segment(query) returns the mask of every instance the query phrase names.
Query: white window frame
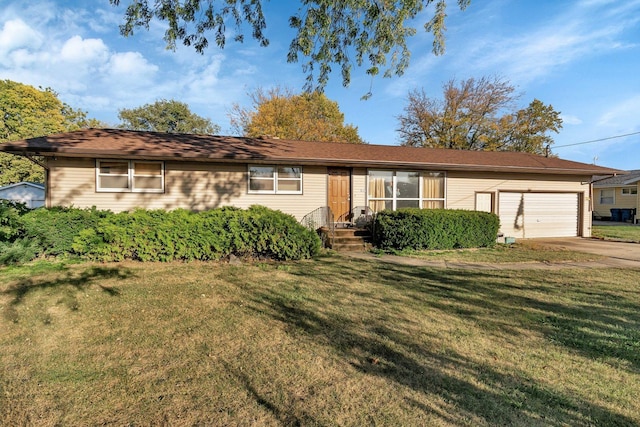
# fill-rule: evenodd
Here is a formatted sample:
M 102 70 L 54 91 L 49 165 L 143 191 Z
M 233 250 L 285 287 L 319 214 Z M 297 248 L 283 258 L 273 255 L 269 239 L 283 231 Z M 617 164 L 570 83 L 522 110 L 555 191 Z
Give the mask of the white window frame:
M 96 192 L 121 192 L 144 193 L 164 193 L 165 189 L 165 165 L 163 161 L 128 160 L 116 159 L 98 159 L 96 162 Z M 101 162 L 114 162 L 127 163 L 127 188 L 104 188 L 100 186 L 100 176 L 114 176 L 114 174 L 104 174 L 100 173 L 100 166 Z M 153 175 L 135 174 L 134 166 L 136 163 L 153 164 L 159 164 L 161 168 L 161 172 L 160 176 L 161 182 L 161 188 L 157 189 L 141 188 L 134 188 L 134 177 L 155 177 L 158 175 Z M 119 174 L 116 176 L 126 176 L 123 174 Z
M 615 205 L 615 192 L 616 194 L 615 188 L 602 188 L 600 189 L 599 204 L 602 205 Z M 611 196 L 607 196 L 606 199 L 610 199 L 612 200 L 610 202 L 604 201 L 602 200 L 606 198 L 602 195 L 604 191 L 611 191 Z
M 304 172 L 302 166 L 284 165 L 273 165 L 249 164 L 247 167 L 247 188 L 248 194 L 283 194 L 296 195 L 303 194 L 303 178 Z M 251 179 L 258 180 L 269 180 L 273 182 L 273 190 L 251 190 Z M 264 168 L 273 168 L 273 173 L 272 177 L 251 177 L 251 167 Z M 279 178 L 278 173 L 280 168 L 295 168 L 299 169 L 300 176 L 297 178 L 289 178 L 287 177 Z M 281 190 L 278 186 L 279 181 L 295 181 L 300 183 L 299 188 L 301 190 L 290 191 L 292 190 Z
M 443 208 L 446 208 L 447 182 L 447 175 L 445 171 L 425 171 L 407 170 L 373 169 L 369 169 L 367 175 L 367 187 L 366 191 L 367 197 L 367 206 L 370 206 L 370 201 L 392 201 L 392 210 L 397 210 L 397 204 L 398 200 L 403 201 L 418 201 L 418 209 L 428 209 L 423 207 L 423 202 L 434 201 L 439 201 L 443 202 Z M 377 198 L 368 196 L 370 193 L 369 189 L 371 172 L 392 172 L 392 197 Z M 397 186 L 398 182 L 397 177 L 397 172 L 414 173 L 419 173 L 419 181 L 418 198 L 397 198 L 398 192 Z M 444 179 L 444 197 L 440 198 L 422 198 L 424 181 L 423 179 L 427 174 L 436 173 L 441 174 Z
M 633 186 L 629 186 L 631 187 L 622 187 L 621 190 L 621 195 L 624 196 L 637 196 L 637 187 Z M 627 190 L 627 193 L 625 193 L 625 190 Z

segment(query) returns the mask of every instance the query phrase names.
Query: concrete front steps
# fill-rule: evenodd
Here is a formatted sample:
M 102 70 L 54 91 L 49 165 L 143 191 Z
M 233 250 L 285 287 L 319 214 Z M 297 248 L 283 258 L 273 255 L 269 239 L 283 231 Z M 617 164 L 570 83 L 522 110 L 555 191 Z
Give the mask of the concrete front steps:
M 356 228 L 335 228 L 334 230 L 333 237 L 331 237 L 331 232 L 327 229 L 322 230 L 322 233 L 327 233 L 322 237 L 327 247 L 337 251 L 349 251 L 353 252 L 358 251 L 366 251 L 372 248 L 371 240 L 371 235 L 368 230 Z

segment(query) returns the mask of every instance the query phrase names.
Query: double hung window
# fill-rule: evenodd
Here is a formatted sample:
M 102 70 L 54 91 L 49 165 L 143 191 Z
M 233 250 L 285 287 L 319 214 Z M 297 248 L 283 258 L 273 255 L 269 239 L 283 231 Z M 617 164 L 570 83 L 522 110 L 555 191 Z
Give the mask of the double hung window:
M 600 192 L 600 204 L 614 204 L 615 202 L 615 189 L 613 188 L 609 188 L 605 189 L 601 189 Z
M 253 165 L 250 165 L 248 171 L 248 193 L 276 194 L 302 194 L 302 182 L 303 176 L 302 171 L 302 167 L 296 166 Z
M 96 188 L 98 192 L 153 192 L 158 193 L 164 191 L 164 166 L 163 162 L 125 160 L 98 160 L 96 166 Z

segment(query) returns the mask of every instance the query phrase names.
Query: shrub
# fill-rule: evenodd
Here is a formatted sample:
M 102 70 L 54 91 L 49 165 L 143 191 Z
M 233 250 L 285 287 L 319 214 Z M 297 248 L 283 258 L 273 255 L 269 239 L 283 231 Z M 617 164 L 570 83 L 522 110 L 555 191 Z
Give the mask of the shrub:
M 0 265 L 21 264 L 33 260 L 37 255 L 40 250 L 37 242 L 27 239 L 18 239 L 12 242 L 0 242 Z
M 80 231 L 71 246 L 75 252 L 87 258 L 102 261 L 120 261 L 126 259 L 145 261 L 200 260 L 216 260 L 232 254 L 243 256 L 259 256 L 282 260 L 309 258 L 319 251 L 320 241 L 318 236 L 298 223 L 292 216 L 263 207 L 253 206 L 247 210 L 228 207 L 197 213 L 179 209 L 173 211 L 153 210 L 138 210 L 105 216 L 93 227 Z
M 109 211 L 103 211 L 94 209 L 62 208 L 55 208 L 38 208 L 25 213 L 21 218 L 21 223 L 23 230 L 23 237 L 35 240 L 40 248 L 39 252 L 45 255 L 56 256 L 71 253 L 73 241 L 83 229 L 95 229 L 101 219 L 114 214 Z
M 235 247 L 236 251 L 240 253 L 248 250 L 252 252 L 254 256 L 262 256 L 282 260 L 289 260 L 309 258 L 317 254 L 321 246 L 321 242 L 317 234 L 298 223 L 293 216 L 261 206 L 254 205 L 242 213 L 242 228 L 246 231 L 243 235 L 244 245 L 240 247 Z
M 21 216 L 28 211 L 28 209 L 25 204 L 13 202 L 11 201 L 0 199 L 0 242 L 12 242 L 24 233 L 21 220 Z
M 479 247 L 490 247 L 495 244 L 499 227 L 499 220 L 497 215 L 483 212 L 460 210 L 428 209 L 424 210 L 411 208 L 394 211 L 384 211 L 377 214 L 375 220 L 373 228 L 373 239 L 376 246 L 382 249 L 394 249 L 398 250 L 407 249 L 445 249 Z

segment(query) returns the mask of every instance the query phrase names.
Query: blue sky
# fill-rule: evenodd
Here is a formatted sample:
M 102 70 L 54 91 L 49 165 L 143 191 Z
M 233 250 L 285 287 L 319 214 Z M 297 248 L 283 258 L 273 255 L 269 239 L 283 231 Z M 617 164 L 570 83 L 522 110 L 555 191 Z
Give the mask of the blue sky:
M 432 37 L 422 31 L 422 22 L 417 22 L 418 33 L 410 42 L 412 53 L 411 64 L 404 76 L 387 79 L 380 77 L 372 79 L 356 68 L 349 88 L 342 88 L 339 74 L 335 76 L 326 89 L 327 96 L 338 102 L 347 122 L 358 126 L 360 134 L 370 144 L 398 145 L 397 116 L 402 113 L 409 89 L 424 88 L 429 96 L 440 97 L 443 83 L 453 78 L 460 80 L 472 77 L 499 76 L 511 82 L 521 94 L 521 108 L 535 98 L 552 105 L 563 117 L 564 127 L 556 137 L 554 152 L 563 158 L 622 169 L 640 169 L 640 0 L 473 0 L 465 12 L 458 11 L 450 0 L 446 54 L 437 58 L 431 52 Z M 108 0 L 76 1 L 63 0 L 25 1 L 2 0 L 0 11 L 0 78 L 53 89 L 70 105 L 87 111 L 89 116 L 116 125 L 118 109 L 136 107 L 161 99 L 176 99 L 187 103 L 193 111 L 220 125 L 224 134 L 231 133 L 228 116 L 232 103 L 248 106 L 247 92 L 259 87 L 267 88 L 278 85 L 301 89 L 305 80 L 300 64 L 287 64 L 286 53 L 293 33 L 287 23 L 288 16 L 297 10 L 297 2 L 265 1 L 270 47 L 262 48 L 248 37 L 242 45 L 229 41 L 224 51 L 212 46 L 202 56 L 181 45 L 175 52 L 165 49 L 162 26 L 156 24 L 130 38 L 122 38 L 117 31 L 124 9 L 110 6 Z M 633 133 L 639 134 L 592 143 L 565 147 L 560 146 Z M 365 102 L 360 97 L 372 88 L 373 97 Z

